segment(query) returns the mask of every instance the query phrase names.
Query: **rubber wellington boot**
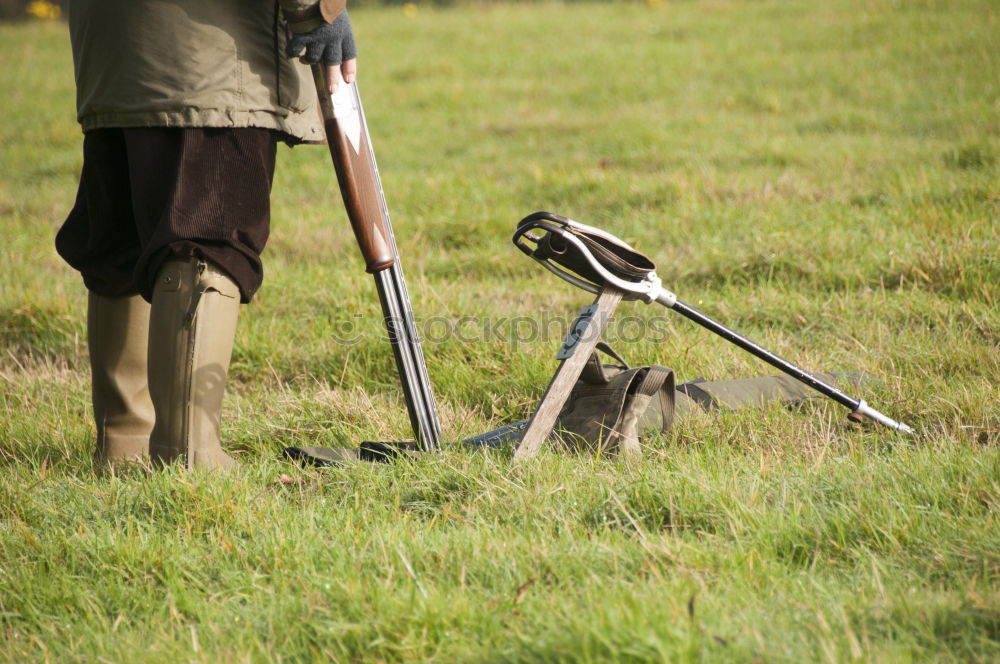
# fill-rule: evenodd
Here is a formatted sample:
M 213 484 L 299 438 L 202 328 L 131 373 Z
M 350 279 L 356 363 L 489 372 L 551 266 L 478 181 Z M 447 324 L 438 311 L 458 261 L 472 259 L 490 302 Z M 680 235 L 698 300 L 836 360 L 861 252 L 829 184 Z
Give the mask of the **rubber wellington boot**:
M 87 335 L 92 377 L 92 401 L 97 433 L 97 442 L 94 458 L 96 465 L 115 465 L 130 461 L 141 461 L 148 458 L 149 438 L 154 422 L 154 411 L 147 384 L 147 348 L 150 306 L 140 296 L 122 297 L 107 297 L 90 293 L 88 301 Z
M 150 392 L 155 409 L 155 423 L 150 440 L 150 455 L 157 464 L 182 463 L 186 469 L 222 469 L 234 467 L 238 464 L 222 450 L 220 438 L 220 417 L 241 297 L 237 286 L 222 270 L 203 260 L 168 260 L 158 273 L 153 293 L 150 321 L 148 365 Z

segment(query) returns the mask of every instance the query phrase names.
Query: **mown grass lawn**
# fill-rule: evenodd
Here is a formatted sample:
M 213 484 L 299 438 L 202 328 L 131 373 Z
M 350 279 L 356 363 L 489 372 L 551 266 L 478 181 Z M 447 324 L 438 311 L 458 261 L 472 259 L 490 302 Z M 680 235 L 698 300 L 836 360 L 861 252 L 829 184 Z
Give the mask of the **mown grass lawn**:
M 834 403 L 693 418 L 649 445 L 638 465 L 549 453 L 519 468 L 504 454 L 478 455 L 449 447 L 442 456 L 398 464 L 305 471 L 279 459 L 284 445 L 345 445 L 406 436 L 407 424 L 370 277 L 363 270 L 324 149 L 281 150 L 264 289 L 242 314 L 222 433 L 243 469 L 225 478 L 176 473 L 93 475 L 83 286 L 52 249 L 52 238 L 73 200 L 81 159 L 68 37 L 62 24 L 0 25 L 0 224 L 0 661 L 848 661 L 996 661 L 1000 652 L 1000 14 L 991 0 L 896 2 L 869 0 L 732 2 L 664 3 L 361 9 L 354 12 L 366 109 L 448 440 L 455 440 L 528 415 L 552 372 L 563 323 L 590 299 L 522 258 L 508 241 L 518 218 L 544 208 L 608 229 L 652 256 L 666 285 L 690 302 L 806 368 L 867 371 L 881 380 L 864 394 L 873 405 L 921 430 L 913 440 L 850 424 Z M 757 360 L 662 309 L 627 303 L 620 308 L 612 341 L 634 364 L 665 363 L 687 380 L 768 373 Z

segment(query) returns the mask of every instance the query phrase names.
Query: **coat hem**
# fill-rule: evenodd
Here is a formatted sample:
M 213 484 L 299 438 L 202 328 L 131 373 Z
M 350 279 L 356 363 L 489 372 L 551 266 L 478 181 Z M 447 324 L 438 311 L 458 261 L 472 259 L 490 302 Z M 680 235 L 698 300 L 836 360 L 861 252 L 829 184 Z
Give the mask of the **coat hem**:
M 248 111 L 229 109 L 217 109 L 189 108 L 180 110 L 166 111 L 153 111 L 92 113 L 78 118 L 84 132 L 96 129 L 114 128 L 159 127 L 175 128 L 206 127 L 232 128 L 253 127 L 277 130 L 301 141 L 311 143 L 325 143 L 325 135 L 318 123 L 310 123 L 305 117 L 292 115 L 285 117 L 266 111 Z

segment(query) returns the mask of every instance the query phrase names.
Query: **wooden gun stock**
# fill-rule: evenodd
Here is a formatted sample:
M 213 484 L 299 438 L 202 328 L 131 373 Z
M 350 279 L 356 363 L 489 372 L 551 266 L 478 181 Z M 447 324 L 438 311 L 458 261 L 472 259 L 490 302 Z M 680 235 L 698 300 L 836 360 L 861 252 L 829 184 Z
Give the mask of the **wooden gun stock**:
M 354 85 L 341 84 L 335 95 L 328 94 L 324 66 L 313 65 L 312 69 L 321 107 L 329 148 L 335 167 L 342 196 L 356 239 L 365 261 L 367 272 L 374 273 L 392 267 L 395 259 L 387 228 L 387 215 L 381 203 L 380 184 L 372 167 L 373 159 L 367 133 L 358 121 L 360 111 Z

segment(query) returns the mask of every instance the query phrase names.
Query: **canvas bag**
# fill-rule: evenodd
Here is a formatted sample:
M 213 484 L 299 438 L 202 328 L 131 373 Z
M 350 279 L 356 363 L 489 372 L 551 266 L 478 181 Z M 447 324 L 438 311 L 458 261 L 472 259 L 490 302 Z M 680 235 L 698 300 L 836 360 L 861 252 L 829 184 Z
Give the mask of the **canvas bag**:
M 554 430 L 554 437 L 570 450 L 596 452 L 607 455 L 623 455 L 630 458 L 639 456 L 641 449 L 640 444 L 647 436 L 668 432 L 673 421 L 675 394 L 675 376 L 673 370 L 659 365 L 631 367 L 606 343 L 600 342 L 591 355 L 558 418 Z M 605 364 L 598 351 L 610 356 L 618 364 Z

